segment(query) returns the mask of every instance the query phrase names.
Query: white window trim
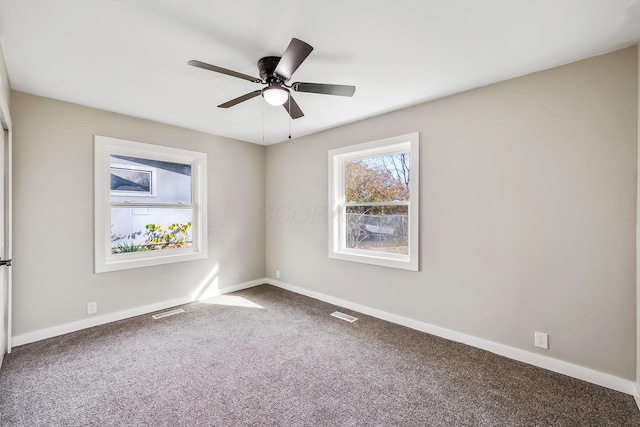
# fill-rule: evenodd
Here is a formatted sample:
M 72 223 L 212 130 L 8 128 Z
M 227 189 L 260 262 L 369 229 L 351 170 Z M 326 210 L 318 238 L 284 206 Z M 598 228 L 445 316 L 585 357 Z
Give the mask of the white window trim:
M 329 258 L 408 270 L 419 271 L 419 140 L 419 132 L 408 134 L 350 146 L 332 150 L 328 154 L 328 174 L 329 178 L 328 191 L 328 204 L 329 208 L 328 223 L 328 240 Z M 409 241 L 408 255 L 381 252 L 350 248 L 346 248 L 345 217 L 342 213 L 344 202 L 345 189 L 344 174 L 344 163 L 349 160 L 379 156 L 410 151 L 410 198 L 408 212 L 409 229 L 408 233 Z
M 170 147 L 160 146 L 95 135 L 94 181 L 95 191 L 94 206 L 95 272 L 99 273 L 207 258 L 207 155 L 203 153 Z M 176 163 L 190 164 L 192 176 L 192 201 L 191 205 L 193 214 L 192 229 L 193 246 L 189 247 L 119 254 L 111 254 L 111 247 L 110 159 L 112 154 L 143 158 Z

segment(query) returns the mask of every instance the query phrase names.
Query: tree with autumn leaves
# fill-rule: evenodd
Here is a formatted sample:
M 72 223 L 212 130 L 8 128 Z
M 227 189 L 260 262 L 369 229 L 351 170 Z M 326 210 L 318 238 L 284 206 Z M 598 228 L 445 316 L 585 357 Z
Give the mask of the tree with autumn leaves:
M 409 152 L 351 161 L 345 163 L 345 188 L 346 202 L 366 203 L 375 202 L 409 201 L 410 156 Z M 383 213 L 392 213 L 388 211 L 394 207 L 376 207 L 385 208 Z M 363 207 L 372 212 L 373 207 Z

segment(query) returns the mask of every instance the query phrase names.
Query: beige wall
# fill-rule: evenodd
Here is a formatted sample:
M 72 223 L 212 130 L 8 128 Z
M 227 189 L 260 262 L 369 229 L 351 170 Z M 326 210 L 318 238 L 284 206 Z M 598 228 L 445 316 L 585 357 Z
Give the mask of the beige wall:
M 317 292 L 506 345 L 538 353 L 628 379 L 635 379 L 636 347 L 635 250 L 636 196 L 637 51 L 635 47 L 554 69 L 511 80 L 270 147 L 266 152 L 267 275 L 272 278 L 279 269 L 282 281 Z M 327 150 L 334 148 L 416 131 L 421 133 L 420 273 L 329 259 L 327 255 Z M 533 347 L 534 331 L 549 333 L 550 350 Z
M 221 288 L 265 277 L 264 222 L 261 215 L 264 204 L 264 147 L 17 92 L 13 92 L 11 107 L 14 130 L 14 193 L 13 336 L 86 319 L 86 302 L 98 302 L 98 316 L 189 296 L 217 265 L 220 271 L 212 280 Z M 101 274 L 93 274 L 93 178 L 94 134 L 206 152 L 208 157 L 209 258 L 204 260 Z

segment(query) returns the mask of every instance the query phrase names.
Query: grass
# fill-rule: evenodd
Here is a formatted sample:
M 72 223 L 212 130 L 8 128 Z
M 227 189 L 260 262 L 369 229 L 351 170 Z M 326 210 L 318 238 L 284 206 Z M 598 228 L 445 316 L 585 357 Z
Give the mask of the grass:
M 114 254 L 121 253 L 125 253 L 138 252 L 150 250 L 146 245 L 142 245 L 134 244 L 126 242 L 123 242 L 112 248 L 112 253 Z

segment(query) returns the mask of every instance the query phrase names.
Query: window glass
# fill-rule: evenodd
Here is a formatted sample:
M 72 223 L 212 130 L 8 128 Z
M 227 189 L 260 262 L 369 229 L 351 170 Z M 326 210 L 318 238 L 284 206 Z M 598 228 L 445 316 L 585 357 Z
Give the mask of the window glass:
M 156 203 L 162 202 L 175 203 L 191 203 L 192 183 L 191 165 L 134 157 L 110 155 L 110 195 L 111 201 L 151 202 Z
M 112 232 L 111 237 L 111 254 L 169 249 L 192 246 L 192 210 L 189 206 L 192 196 L 191 165 L 175 163 L 142 158 L 110 155 L 110 199 L 114 204 L 111 209 Z M 177 204 L 186 206 L 171 206 L 155 207 L 157 203 Z M 123 202 L 135 203 L 137 207 L 121 206 Z M 140 205 L 148 202 L 148 206 Z
M 410 152 L 405 152 L 348 161 L 344 162 L 345 190 L 346 202 L 377 202 L 409 200 L 410 166 Z
M 346 248 L 352 248 L 402 254 L 408 255 L 408 206 L 347 206 L 346 211 L 347 237 Z
M 120 206 L 111 208 L 112 231 L 111 236 L 111 254 L 178 248 L 183 247 L 191 247 L 193 242 L 192 229 L 193 212 L 191 208 L 182 208 L 124 207 Z
M 410 152 L 404 152 L 344 161 L 343 165 L 345 202 L 346 248 L 405 254 L 408 254 L 408 204 L 380 205 L 384 202 L 410 202 Z

